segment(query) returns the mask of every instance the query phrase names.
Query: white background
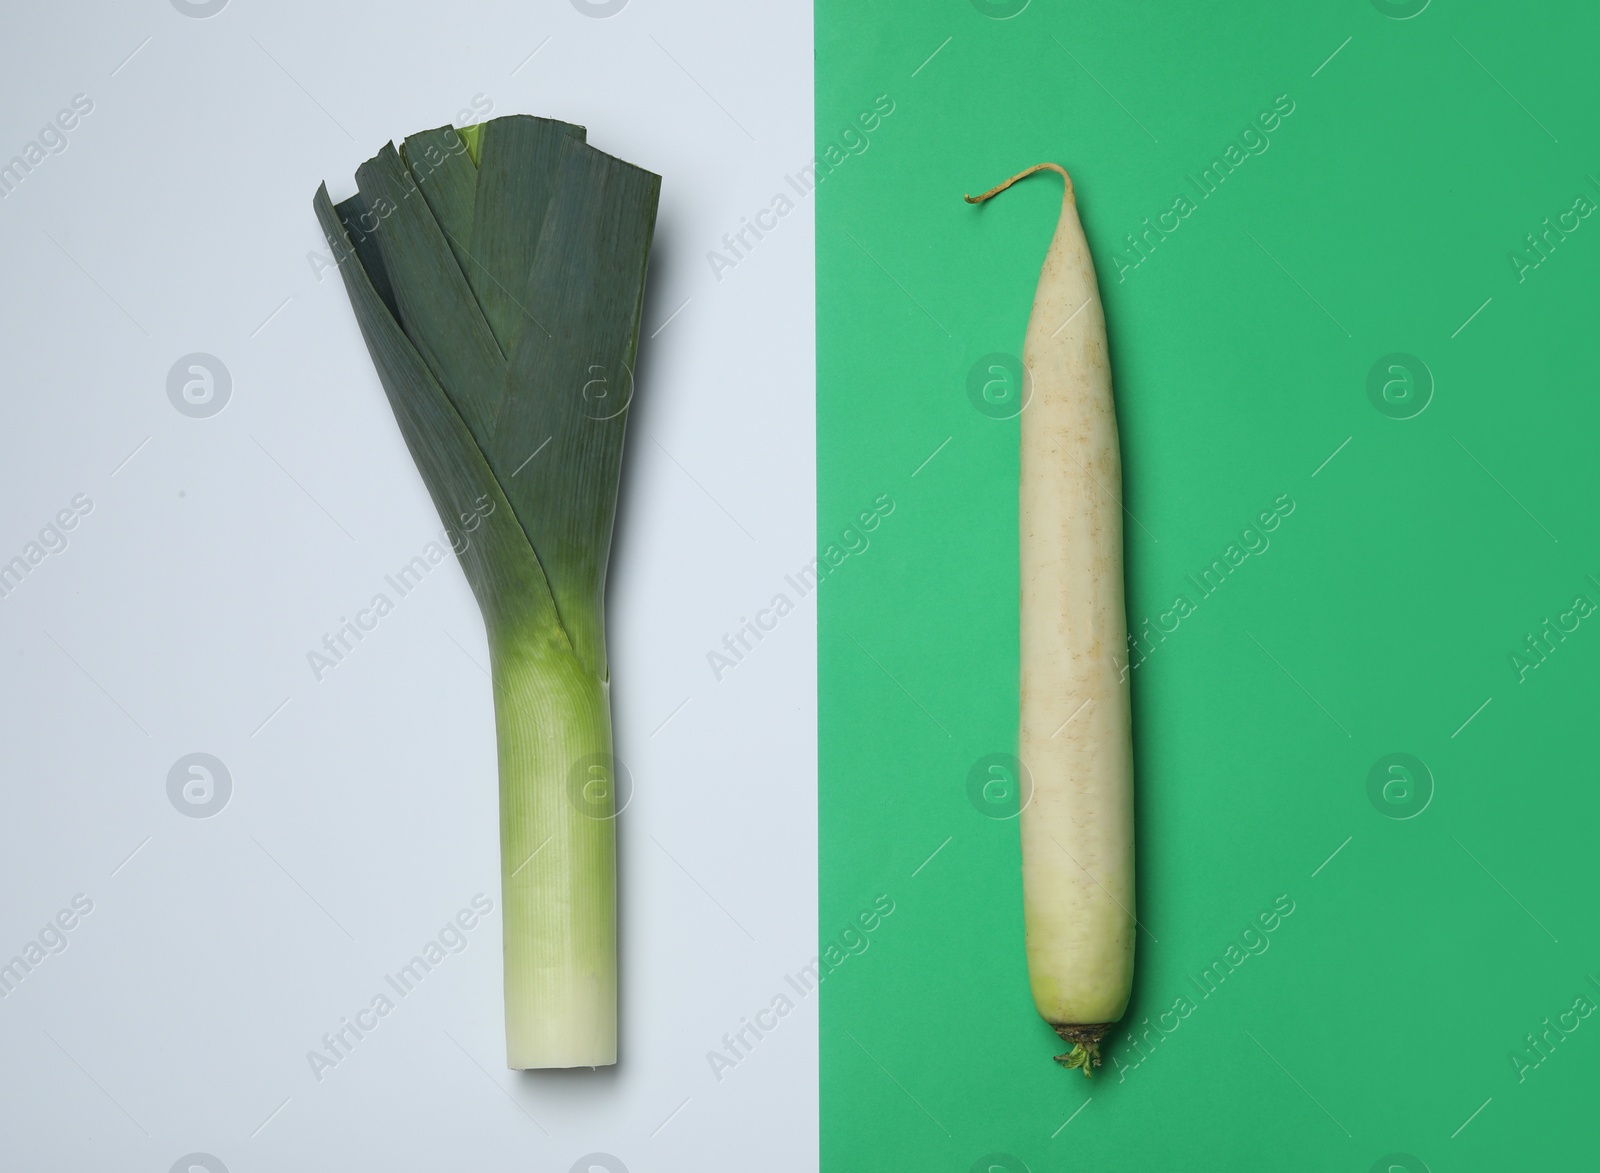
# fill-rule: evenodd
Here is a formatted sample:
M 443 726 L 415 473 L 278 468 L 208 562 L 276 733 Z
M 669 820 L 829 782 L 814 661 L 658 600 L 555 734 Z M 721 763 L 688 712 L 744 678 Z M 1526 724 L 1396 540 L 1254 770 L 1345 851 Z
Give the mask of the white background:
M 235 0 L 206 20 L 179 13 L 169 0 L 9 5 L 0 22 L 0 162 L 19 152 L 79 92 L 94 110 L 0 205 L 0 312 L 5 372 L 0 442 L 0 561 L 13 557 L 78 493 L 95 507 L 0 605 L 0 965 L 81 892 L 95 907 L 0 1004 L 0 1167 L 9 1170 L 167 1170 L 185 1153 L 210 1153 L 229 1170 L 568 1169 L 586 1153 L 611 1153 L 628 1171 L 815 1168 L 817 1120 L 815 995 L 718 1083 L 705 1058 L 815 953 L 815 608 L 808 599 L 719 684 L 705 657 L 814 550 L 812 210 L 808 199 L 720 282 L 705 255 L 812 156 L 811 9 L 634 0 L 608 20 L 583 15 L 568 1 L 427 4 Z M 453 559 L 402 600 L 383 581 L 440 530 L 361 343 L 340 279 L 307 260 L 326 251 L 309 204 L 318 181 L 347 197 L 357 165 L 388 139 L 454 120 L 479 95 L 499 114 L 536 113 L 586 124 L 591 144 L 664 175 L 609 597 L 617 744 L 637 791 L 621 821 L 622 1061 L 614 1070 L 517 1074 L 503 1067 L 495 759 L 486 648 L 477 608 Z M 497 910 L 320 1083 L 305 1058 L 478 892 Z M 168 368 L 195 350 L 217 355 L 233 375 L 232 397 L 220 415 L 189 419 L 167 401 Z M 168 768 L 195 750 L 223 760 L 235 790 L 215 818 L 184 818 L 166 797 Z M 381 590 L 396 610 L 318 682 L 306 653 Z

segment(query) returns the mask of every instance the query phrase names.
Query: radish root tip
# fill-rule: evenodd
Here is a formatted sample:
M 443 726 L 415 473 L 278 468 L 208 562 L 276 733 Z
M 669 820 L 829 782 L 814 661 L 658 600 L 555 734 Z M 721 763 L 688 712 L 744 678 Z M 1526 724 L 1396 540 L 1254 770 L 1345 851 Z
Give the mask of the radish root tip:
M 1065 1054 L 1054 1056 L 1055 1060 L 1068 1069 L 1081 1068 L 1086 1078 L 1093 1076 L 1093 1068 L 1103 1064 L 1098 1043 L 1109 1033 L 1111 1023 L 1084 1025 L 1057 1025 L 1053 1028 L 1062 1040 L 1073 1044 L 1072 1050 Z
M 1101 1065 L 1101 1058 L 1097 1044 L 1093 1043 L 1086 1044 L 1077 1043 L 1069 1053 L 1055 1056 L 1056 1061 L 1061 1062 L 1067 1069 L 1081 1068 L 1086 1077 L 1092 1077 L 1092 1067 Z

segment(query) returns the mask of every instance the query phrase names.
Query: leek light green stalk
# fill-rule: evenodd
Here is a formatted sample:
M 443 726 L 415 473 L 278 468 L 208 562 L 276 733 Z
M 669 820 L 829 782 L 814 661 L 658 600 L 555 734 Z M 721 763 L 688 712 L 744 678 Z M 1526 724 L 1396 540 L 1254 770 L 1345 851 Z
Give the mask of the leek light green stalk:
M 1125 1011 L 1131 993 L 1135 940 L 1133 761 L 1124 592 L 1120 455 L 1104 317 L 1093 263 L 1076 209 L 1072 180 L 1060 166 L 1045 162 L 968 201 L 978 204 L 1042 169 L 1059 173 L 1065 184 L 1058 221 L 1042 267 L 1024 343 L 1023 361 L 1033 392 L 1022 413 L 1019 501 L 1020 603 L 1020 759 L 1032 776 L 1032 798 L 1021 814 L 1025 934 L 1030 983 L 1037 1011 L 1072 1048 L 1058 1060 L 1089 1075 L 1100 1060 L 1098 1044 Z
M 502 897 L 507 1063 L 514 1069 L 614 1064 L 617 1052 L 616 807 L 603 601 L 647 264 L 659 195 L 660 177 L 587 146 L 582 126 L 517 115 L 462 130 L 442 126 L 386 146 L 357 171 L 359 193 L 336 206 L 320 186 L 313 206 L 338 262 L 355 315 L 410 452 L 446 526 L 483 614 L 490 646 L 500 774 Z

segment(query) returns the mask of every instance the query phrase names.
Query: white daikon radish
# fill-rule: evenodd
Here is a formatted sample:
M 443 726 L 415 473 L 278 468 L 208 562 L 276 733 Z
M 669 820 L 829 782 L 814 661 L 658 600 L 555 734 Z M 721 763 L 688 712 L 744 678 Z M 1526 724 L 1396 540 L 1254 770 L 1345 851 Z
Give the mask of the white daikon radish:
M 1020 418 L 1020 759 L 1032 782 L 1031 798 L 1021 812 L 1024 913 L 1030 985 L 1038 1012 L 1073 1049 L 1057 1059 L 1088 1074 L 1100 1061 L 1098 1044 L 1125 1011 L 1130 995 L 1135 947 L 1133 776 L 1124 585 L 1120 457 L 1103 311 L 1092 260 L 1077 213 L 1071 179 L 1059 165 L 1044 162 L 967 201 L 981 203 L 1028 175 L 1047 169 L 1061 174 L 1066 185 L 1059 219 L 1043 264 L 1021 360 L 1032 386 Z

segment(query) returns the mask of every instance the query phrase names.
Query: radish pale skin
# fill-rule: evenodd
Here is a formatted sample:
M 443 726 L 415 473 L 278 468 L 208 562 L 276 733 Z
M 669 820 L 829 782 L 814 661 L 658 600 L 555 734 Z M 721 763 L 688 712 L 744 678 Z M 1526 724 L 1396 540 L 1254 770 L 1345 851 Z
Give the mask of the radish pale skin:
M 1065 187 L 1060 215 L 1041 271 L 1022 358 L 1032 386 L 1020 420 L 1020 758 L 1032 779 L 1032 797 L 1021 813 L 1025 930 L 1030 983 L 1038 1012 L 1073 1049 L 1057 1059 L 1088 1074 L 1099 1060 L 1098 1043 L 1127 1009 L 1135 951 L 1133 775 L 1124 588 L 1120 456 L 1104 319 L 1092 258 L 1079 220 L 1070 176 L 1056 164 L 1040 164 L 970 202 L 980 202 L 1043 168 L 1061 173 Z

